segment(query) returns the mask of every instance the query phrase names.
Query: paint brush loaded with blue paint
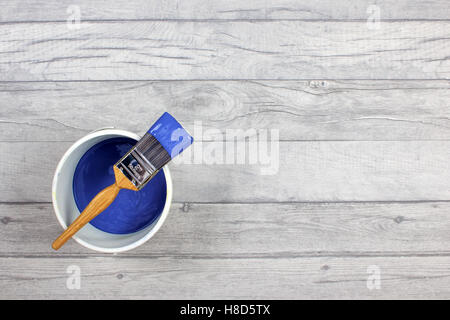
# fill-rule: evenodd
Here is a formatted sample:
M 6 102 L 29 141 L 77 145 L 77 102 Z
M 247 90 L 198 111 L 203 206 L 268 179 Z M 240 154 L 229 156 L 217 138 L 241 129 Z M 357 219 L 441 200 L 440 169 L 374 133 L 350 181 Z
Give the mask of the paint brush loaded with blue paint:
M 69 239 L 85 225 L 108 207 L 114 200 L 121 189 L 127 189 L 135 191 L 141 190 L 158 172 L 165 165 L 172 159 L 192 144 L 193 139 L 174 117 L 166 112 L 155 122 L 144 136 L 113 166 L 115 178 L 115 183 L 99 192 L 77 218 L 52 244 L 52 248 L 57 250 Z

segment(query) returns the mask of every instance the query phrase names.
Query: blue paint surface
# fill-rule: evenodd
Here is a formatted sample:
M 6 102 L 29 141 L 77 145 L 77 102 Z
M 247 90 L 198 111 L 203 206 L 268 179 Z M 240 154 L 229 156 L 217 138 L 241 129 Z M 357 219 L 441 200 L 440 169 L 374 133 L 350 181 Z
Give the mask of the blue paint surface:
M 90 222 L 95 227 L 106 232 L 116 234 L 126 234 L 138 231 L 146 227 L 156 220 L 162 214 L 166 199 L 166 181 L 162 169 L 141 191 L 121 190 L 115 200 L 109 207 Z M 73 180 L 73 191 L 76 204 L 81 213 L 88 204 L 101 190 L 114 183 L 115 179 L 113 169 L 113 165 L 127 152 L 135 145 L 136 141 L 132 139 L 119 137 L 106 140 L 95 145 L 85 153 L 78 163 Z
M 193 143 L 193 137 L 188 134 L 188 133 L 175 118 L 172 117 L 169 113 L 165 112 L 153 125 L 148 131 L 148 133 L 152 134 L 161 144 L 167 152 L 168 152 L 172 159 L 179 154 L 185 149 Z

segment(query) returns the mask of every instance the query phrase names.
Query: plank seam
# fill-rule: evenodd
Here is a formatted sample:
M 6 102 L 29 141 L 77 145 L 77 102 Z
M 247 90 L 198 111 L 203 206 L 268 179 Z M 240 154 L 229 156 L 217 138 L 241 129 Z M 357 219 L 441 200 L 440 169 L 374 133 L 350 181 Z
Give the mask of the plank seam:
M 268 78 L 203 78 L 181 79 L 154 79 L 151 78 L 147 79 L 92 79 L 87 80 L 83 79 L 65 80 L 0 80 L 0 84 L 38 83 L 78 83 L 101 82 L 221 82 L 245 82 L 258 81 L 265 82 L 263 81 L 290 82 L 296 82 L 320 80 L 329 81 L 365 81 L 369 82 L 378 81 L 386 81 L 397 82 L 414 81 L 418 82 L 420 81 L 449 82 L 450 78 L 371 78 L 290 78 L 286 79 Z M 417 89 L 440 89 L 438 88 L 418 87 Z M 394 88 L 397 89 L 409 89 L 407 88 Z M 448 88 L 440 88 L 444 90 Z
M 237 22 L 310 22 L 314 23 L 319 22 L 330 22 L 353 23 L 357 22 L 366 23 L 368 18 L 362 19 L 298 19 L 290 18 L 269 19 L 265 18 L 245 19 L 246 18 L 238 19 L 175 19 L 171 18 L 165 19 L 156 19 L 150 18 L 148 19 L 87 19 L 81 20 L 81 22 L 92 23 L 122 23 L 126 22 L 130 23 L 141 22 L 162 22 L 177 23 L 181 22 L 210 23 Z M 416 18 L 412 19 L 380 19 L 380 22 L 389 23 L 414 22 L 449 22 L 450 19 L 437 19 Z M 37 20 L 17 21 L 11 20 L 13 21 L 1 21 L 0 25 L 23 24 L 38 24 L 61 23 L 67 23 L 67 20 Z
M 450 203 L 450 200 L 444 199 L 434 199 L 432 200 L 385 200 L 353 201 L 352 200 L 348 201 L 283 201 L 279 202 L 271 201 L 251 201 L 219 202 L 207 202 L 185 201 L 173 201 L 172 204 L 177 205 L 189 204 L 198 205 L 246 205 L 265 204 L 272 205 L 305 204 L 371 204 L 411 204 L 434 203 Z M 25 202 L 16 202 L 0 201 L 0 205 L 19 205 L 50 205 L 53 203 L 44 201 L 42 202 L 37 201 Z
M 123 259 L 146 259 L 150 260 L 159 259 L 167 259 L 206 260 L 234 260 L 257 259 L 277 260 L 282 259 L 322 258 L 346 258 L 350 259 L 379 258 L 395 258 L 414 257 L 423 258 L 446 257 L 450 257 L 450 252 L 435 252 L 431 251 L 429 252 L 345 252 L 333 252 L 309 253 L 270 255 L 190 255 L 170 254 L 170 251 L 166 254 L 145 255 L 133 254 L 100 254 L 96 253 L 88 254 L 59 254 L 61 253 L 50 254 L 20 255 L 12 253 L 6 253 L 0 254 L 0 259 L 16 258 L 19 259 L 76 259 L 106 258 Z
M 401 140 L 397 139 L 393 140 L 375 140 L 377 139 L 371 140 L 343 140 L 345 139 L 339 140 L 299 140 L 295 139 L 289 140 L 280 139 L 279 142 L 286 143 L 297 142 L 302 143 L 302 142 L 306 143 L 315 142 L 449 142 L 450 139 L 429 139 Z M 0 140 L 0 143 L 72 143 L 76 142 L 76 140 Z M 220 142 L 233 141 L 231 140 L 201 140 L 197 139 L 197 142 Z

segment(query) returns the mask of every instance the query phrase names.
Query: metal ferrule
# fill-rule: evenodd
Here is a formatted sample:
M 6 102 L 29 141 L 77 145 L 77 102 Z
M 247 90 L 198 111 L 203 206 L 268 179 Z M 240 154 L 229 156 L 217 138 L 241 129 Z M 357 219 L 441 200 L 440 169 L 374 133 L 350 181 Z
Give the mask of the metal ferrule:
M 158 140 L 148 133 L 135 145 L 135 146 L 116 163 L 117 168 L 136 186 L 138 190 L 142 189 L 165 164 L 171 160 L 170 156 L 167 152 L 161 145 Z

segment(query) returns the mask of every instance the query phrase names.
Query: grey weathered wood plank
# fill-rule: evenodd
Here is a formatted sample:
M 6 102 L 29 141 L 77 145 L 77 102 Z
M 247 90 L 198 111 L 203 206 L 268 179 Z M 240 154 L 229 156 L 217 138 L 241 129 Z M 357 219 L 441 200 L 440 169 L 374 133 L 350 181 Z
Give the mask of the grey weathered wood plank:
M 370 0 L 302 2 L 290 0 L 275 1 L 150 1 L 136 0 L 111 2 L 15 0 L 2 4 L 0 22 L 0 298 L 205 298 L 289 299 L 300 298 L 450 298 L 449 250 L 450 168 L 449 81 L 450 71 L 450 36 L 449 3 L 445 0 L 427 1 L 377 0 L 381 21 L 379 28 L 370 22 Z M 148 121 L 168 109 L 191 128 L 195 120 L 203 120 L 204 129 L 216 128 L 218 137 L 229 128 L 280 129 L 279 169 L 276 175 L 261 175 L 261 165 L 172 164 L 175 202 L 166 224 L 150 242 L 132 252 L 111 256 L 92 252 L 71 241 L 60 253 L 52 252 L 49 245 L 61 230 L 52 212 L 50 183 L 58 160 L 73 140 L 96 128 L 111 125 L 140 133 L 147 129 Z M 67 267 L 72 265 L 81 267 L 82 282 L 80 291 L 66 289 Z M 381 290 L 367 289 L 368 266 L 375 266 L 381 270 Z M 77 4 L 81 10 L 81 29 L 70 28 L 68 6 Z M 203 142 L 206 151 L 214 142 Z M 271 78 L 267 81 L 238 81 Z M 201 136 L 196 145 L 209 138 Z M 178 81 L 194 79 L 207 81 Z
M 406 256 L 429 255 L 450 255 L 450 235 L 448 231 L 450 227 L 450 202 L 427 202 L 423 203 L 310 203 L 226 204 L 174 203 L 164 225 L 150 241 L 135 250 L 117 255 L 121 257 L 176 258 L 228 258 L 232 259 L 253 258 L 278 258 L 321 257 Z M 62 230 L 57 221 L 51 204 L 0 204 L 0 257 L 51 257 L 98 256 L 99 254 L 83 247 L 74 241 L 70 241 L 56 254 L 50 246 Z
M 181 259 L 163 258 L 153 259 L 133 258 L 129 259 L 115 258 L 0 258 L 0 299 L 68 299 L 125 299 L 129 298 L 162 299 L 317 299 L 388 299 L 397 298 L 448 299 L 450 295 L 450 279 L 449 270 L 450 256 L 440 257 L 387 257 L 351 258 L 333 257 L 329 258 L 255 259 Z M 66 285 L 68 278 L 72 274 L 66 272 L 69 266 L 79 266 L 81 276 L 80 289 L 69 290 Z M 380 272 L 380 289 L 369 290 L 367 283 L 374 283 L 369 279 L 374 269 Z
M 63 21 L 69 18 L 68 7 L 78 5 L 80 9 L 81 19 L 87 20 L 162 19 L 318 19 L 322 20 L 335 19 L 367 19 L 371 12 L 369 8 L 375 2 L 367 0 L 341 0 L 337 2 L 333 0 L 309 1 L 284 0 L 279 1 L 267 1 L 249 0 L 244 2 L 237 0 L 226 1 L 214 0 L 193 0 L 189 1 L 173 0 L 155 1 L 141 0 L 95 1 L 79 0 L 75 2 L 71 0 L 51 0 L 43 1 L 37 0 L 27 1 L 9 0 L 2 4 L 2 9 L 0 13 L 0 22 L 13 21 Z M 399 19 L 448 19 L 449 3 L 445 0 L 422 1 L 416 0 L 382 0 L 375 3 L 379 8 L 381 20 Z
M 65 23 L 21 23 L 0 25 L 1 46 L 0 51 L 0 81 L 35 80 L 144 80 L 199 79 L 448 79 L 450 75 L 450 21 L 416 21 L 386 22 L 378 29 L 369 29 L 365 22 L 307 21 L 227 21 L 198 22 L 182 21 L 130 21 L 126 22 L 85 22 L 80 29 L 69 29 Z
M 193 123 L 202 124 L 203 132 L 212 128 L 225 134 L 227 129 L 268 129 L 272 128 L 279 129 L 280 140 L 437 140 L 450 139 L 450 82 L 446 80 L 432 81 L 358 81 L 164 81 L 48 82 L 0 82 L 0 141 L 74 141 L 89 132 L 102 127 L 111 126 L 136 132 L 144 132 L 150 121 L 165 111 L 170 111 L 194 134 Z M 209 138 L 201 136 L 195 136 L 196 142 Z
M 174 188 L 174 200 L 180 202 L 243 202 L 302 201 L 398 201 L 421 200 L 450 200 L 450 161 L 450 141 L 306 141 L 302 142 L 279 142 L 279 158 L 275 147 L 271 153 L 270 164 L 263 164 L 260 160 L 255 164 L 239 164 L 235 163 L 208 164 L 206 156 L 214 149 L 222 148 L 223 144 L 219 142 L 198 142 L 178 158 L 184 163 L 173 162 L 170 166 L 173 174 Z M 0 147 L 0 168 L 2 176 L 0 187 L 0 201 L 26 202 L 31 201 L 51 201 L 51 183 L 54 171 L 61 156 L 71 144 L 67 142 L 1 142 Z M 203 155 L 202 164 L 196 164 L 188 157 L 198 150 L 197 155 Z M 273 172 L 266 171 L 270 167 L 274 168 Z

